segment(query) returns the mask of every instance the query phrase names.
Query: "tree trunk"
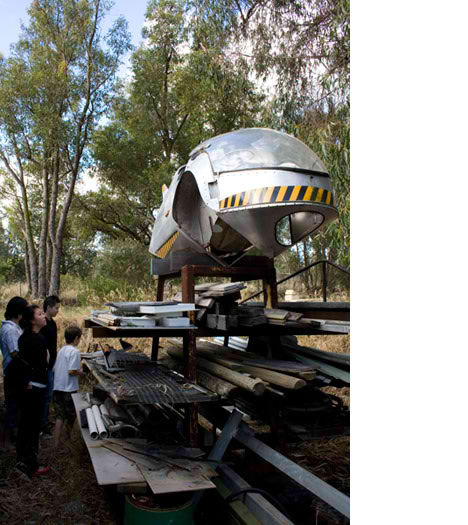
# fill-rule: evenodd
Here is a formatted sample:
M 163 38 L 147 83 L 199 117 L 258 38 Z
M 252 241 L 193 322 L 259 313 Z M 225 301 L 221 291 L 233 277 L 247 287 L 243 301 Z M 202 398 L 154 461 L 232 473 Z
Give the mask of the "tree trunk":
M 50 285 L 50 278 L 52 265 L 53 245 L 49 237 L 47 240 L 47 290 L 49 289 Z
M 33 298 L 38 297 L 38 272 L 37 257 L 32 237 L 26 236 L 26 248 L 28 255 L 28 263 L 30 279 L 30 284 L 31 294 Z
M 30 216 L 28 199 L 24 182 L 22 180 L 21 187 L 22 200 L 21 207 L 21 212 L 23 220 L 23 233 L 28 254 L 28 261 L 31 289 L 31 293 L 34 298 L 38 297 L 38 269 L 37 254 L 32 233 L 31 221 Z
M 51 260 L 52 260 L 50 276 L 49 289 L 48 295 L 59 295 L 60 289 L 60 267 L 62 251 L 62 243 L 60 238 L 60 242 L 56 242 L 53 246 L 53 250 Z
M 27 284 L 28 288 L 27 295 L 31 295 L 32 293 L 32 289 L 31 278 L 29 260 L 28 250 L 25 242 L 24 251 L 25 255 L 24 260 L 25 272 Z
M 39 245 L 39 265 L 38 288 L 38 293 L 39 297 L 44 298 L 46 297 L 47 287 L 47 247 L 48 227 L 49 205 L 49 176 L 48 169 L 44 165 L 42 179 L 42 195 L 43 203 L 42 210 L 41 229 Z
M 309 264 L 310 258 L 309 260 L 308 253 L 307 242 L 307 238 L 306 238 L 302 241 L 304 256 L 304 267 L 307 267 Z M 304 282 L 307 293 L 310 289 L 310 270 L 307 270 L 303 272 L 304 278 Z

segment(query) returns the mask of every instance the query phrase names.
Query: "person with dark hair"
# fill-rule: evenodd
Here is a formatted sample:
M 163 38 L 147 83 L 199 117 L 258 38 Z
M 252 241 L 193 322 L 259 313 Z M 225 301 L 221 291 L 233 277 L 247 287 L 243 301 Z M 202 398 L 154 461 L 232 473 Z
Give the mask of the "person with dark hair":
M 46 319 L 46 325 L 41 329 L 41 333 L 46 339 L 50 357 L 49 362 L 47 387 L 44 402 L 44 408 L 42 426 L 42 435 L 45 437 L 51 437 L 51 434 L 49 430 L 49 413 L 50 403 L 52 399 L 52 395 L 54 382 L 54 369 L 57 353 L 57 326 L 53 318 L 58 314 L 60 301 L 59 297 L 55 295 L 51 295 L 44 300 L 43 307 Z
M 28 370 L 27 378 L 22 384 L 20 395 L 20 413 L 17 442 L 17 471 L 30 478 L 35 475 L 40 475 L 49 471 L 50 467 L 40 467 L 38 462 L 39 436 L 43 414 L 44 398 L 47 386 L 49 353 L 47 347 L 47 343 L 40 331 L 46 323 L 45 314 L 39 306 L 35 305 L 25 307 L 20 324 L 24 330 L 18 341 L 18 357 Z
M 71 325 L 65 331 L 65 340 L 67 344 L 58 352 L 55 368 L 54 390 L 53 394 L 54 404 L 56 411 L 56 422 L 54 432 L 54 447 L 57 448 L 59 444 L 63 423 L 66 422 L 68 432 L 70 435 L 76 416 L 74 406 L 71 394 L 77 392 L 79 384 L 78 377 L 82 374 L 80 353 L 77 347 L 83 332 L 77 325 Z
M 15 296 L 8 302 L 5 313 L 5 321 L 2 321 L 0 333 L 0 345 L 3 358 L 4 392 L 5 406 L 6 410 L 4 427 L 2 433 L 2 445 L 6 448 L 12 448 L 16 439 L 16 435 L 18 415 L 18 403 L 13 386 L 5 375 L 6 369 L 18 352 L 18 340 L 22 333 L 19 323 L 22 317 L 22 312 L 28 303 L 23 297 Z

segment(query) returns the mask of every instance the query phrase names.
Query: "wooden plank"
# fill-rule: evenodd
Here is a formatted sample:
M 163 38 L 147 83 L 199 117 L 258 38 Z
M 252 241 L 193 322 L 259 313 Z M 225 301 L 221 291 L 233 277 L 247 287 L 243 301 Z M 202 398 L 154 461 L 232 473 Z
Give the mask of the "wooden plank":
M 208 478 L 217 475 L 208 465 L 203 465 L 200 463 L 192 462 L 191 471 L 177 469 L 161 462 L 160 467 L 151 469 L 141 466 L 139 468 L 143 476 L 154 494 L 163 494 L 177 492 L 195 491 L 205 489 L 215 488 L 214 483 Z
M 264 311 L 264 315 L 270 320 L 285 320 L 289 318 L 289 312 L 284 310 L 276 309 L 265 309 Z
M 301 313 L 305 317 L 315 319 L 325 319 L 350 321 L 350 302 L 333 302 L 311 301 L 295 301 L 293 302 L 282 302 L 278 303 L 278 308 L 285 310 Z M 249 301 L 242 304 L 245 306 L 252 306 L 261 307 L 263 303 L 256 301 Z
M 88 449 L 95 473 L 97 481 L 99 485 L 113 485 L 138 482 L 139 483 L 146 481 L 138 468 L 136 463 L 102 446 L 101 447 L 89 448 Z
M 162 494 L 174 492 L 192 491 L 216 487 L 210 478 L 216 476 L 215 472 L 208 463 L 201 462 L 193 460 L 166 458 L 160 460 L 143 455 L 136 450 L 131 450 L 131 447 L 123 445 L 112 440 L 108 440 L 102 445 L 107 449 L 111 450 L 117 454 L 137 464 L 138 468 L 142 475 L 149 485 L 154 494 Z
M 156 461 L 141 454 L 136 453 L 129 450 L 125 450 L 126 446 L 115 442 L 114 440 L 104 440 L 102 446 L 102 447 L 107 449 L 137 465 L 149 468 L 154 468 Z
M 196 329 L 195 325 L 191 325 L 187 327 L 161 327 L 155 326 L 149 327 L 113 326 L 109 326 L 104 323 L 100 322 L 99 319 L 94 318 L 89 321 L 103 327 L 110 331 L 115 333 L 117 335 L 111 335 L 111 337 L 119 337 L 123 336 L 124 331 L 126 333 L 125 335 L 132 337 L 139 336 L 150 337 L 153 335 L 153 332 L 166 331 L 170 332 L 179 330 L 181 331 L 191 329 Z M 91 325 L 91 328 L 94 328 L 94 325 Z M 135 331 L 135 335 L 133 335 L 133 331 Z
M 95 473 L 97 481 L 99 485 L 114 485 L 132 483 L 144 483 L 145 479 L 137 468 L 136 463 L 109 450 L 102 446 L 107 442 L 103 440 L 91 440 L 88 429 L 83 428 L 79 425 L 81 433 L 91 459 Z M 84 397 L 84 393 L 74 393 L 72 396 L 79 423 L 79 412 L 84 408 L 89 406 Z
M 239 361 L 247 365 L 259 367 L 277 371 L 282 371 L 287 373 L 300 372 L 313 372 L 315 367 L 304 364 L 291 361 L 272 359 L 266 359 L 262 358 L 255 353 L 231 349 L 232 348 L 226 349 L 223 346 L 206 341 L 197 341 L 197 352 L 208 351 L 213 352 L 222 357 Z M 180 345 L 177 341 L 171 338 L 167 341 L 176 346 Z

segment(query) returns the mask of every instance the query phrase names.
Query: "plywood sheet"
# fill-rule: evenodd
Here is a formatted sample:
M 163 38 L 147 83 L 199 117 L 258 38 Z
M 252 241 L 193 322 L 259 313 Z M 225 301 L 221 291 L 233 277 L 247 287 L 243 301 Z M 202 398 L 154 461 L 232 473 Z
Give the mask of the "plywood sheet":
M 191 461 L 191 471 L 178 469 L 173 466 L 161 463 L 159 468 L 151 469 L 144 467 L 140 467 L 141 472 L 154 494 L 162 494 L 174 492 L 194 491 L 216 487 L 210 478 L 216 475 L 208 465 Z
M 149 485 L 154 494 L 162 494 L 174 492 L 202 490 L 215 487 L 214 483 L 209 480 L 216 475 L 215 471 L 210 467 L 208 463 L 183 459 L 168 458 L 160 460 L 156 458 L 151 458 L 139 453 L 135 448 L 134 452 L 129 445 L 125 446 L 112 440 L 104 442 L 104 447 L 124 456 L 130 461 L 134 461 L 137 465 L 142 475 Z
M 144 482 L 145 480 L 137 466 L 136 463 L 101 446 L 88 449 L 95 473 L 97 481 L 99 485 L 115 485 L 123 483 L 129 483 Z

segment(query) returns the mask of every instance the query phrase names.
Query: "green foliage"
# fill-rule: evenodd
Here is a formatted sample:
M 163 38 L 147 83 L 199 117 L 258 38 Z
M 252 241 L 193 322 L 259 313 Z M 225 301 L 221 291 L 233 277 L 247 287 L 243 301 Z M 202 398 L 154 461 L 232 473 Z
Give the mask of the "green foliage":
M 312 239 L 312 250 L 348 269 L 350 265 L 350 135 L 349 106 L 345 105 L 327 113 L 312 112 L 305 117 L 297 127 L 297 136 L 313 149 L 318 152 L 328 169 L 331 177 L 334 190 L 335 205 L 338 211 L 338 220 L 332 223 Z
M 146 286 L 152 282 L 150 274 L 150 255 L 146 247 L 140 243 L 133 241 L 125 240 L 117 240 L 106 243 L 97 258 L 94 269 L 94 275 L 104 275 L 114 280 L 128 283 L 135 286 Z
M 161 204 L 161 185 L 168 185 L 177 168 L 187 161 L 190 151 L 206 138 L 238 128 L 257 125 L 262 99 L 249 79 L 245 62 L 223 55 L 216 49 L 207 48 L 208 42 L 216 38 L 212 28 L 201 37 L 187 21 L 188 19 L 183 0 L 154 0 L 148 3 L 147 16 L 148 24 L 144 31 L 145 43 L 132 54 L 133 80 L 127 85 L 122 85 L 112 107 L 111 122 L 97 132 L 94 137 L 93 152 L 96 163 L 95 173 L 102 185 L 100 191 L 79 199 L 91 227 L 111 239 L 130 238 L 145 245 L 149 244 L 156 208 Z
M 124 19 L 117 20 L 105 36 L 101 33 L 101 22 L 112 4 L 107 0 L 34 0 L 28 10 L 29 24 L 23 26 L 19 41 L 13 46 L 10 58 L 0 61 L 0 157 L 6 169 L 9 197 L 13 199 L 14 219 L 21 226 L 29 261 L 28 276 L 34 295 L 47 295 L 46 284 L 50 281 L 49 293 L 58 293 L 61 260 L 64 247 L 63 238 L 79 172 L 89 164 L 88 148 L 93 132 L 108 106 L 115 85 L 115 76 L 123 54 L 129 49 L 129 36 Z
M 30 5 L 30 20 L 8 61 L 0 57 L 0 147 L 5 169 L 1 172 L 0 197 L 8 199 L 9 230 L 20 239 L 16 254 L 38 250 L 45 227 L 49 262 L 54 238 L 55 252 L 63 254 L 59 269 L 68 287 L 75 276 L 87 277 L 79 287 L 82 300 L 102 300 L 122 292 L 142 297 L 151 286 L 148 249 L 156 208 L 161 204 L 161 184 L 168 185 L 177 168 L 187 161 L 190 151 L 204 139 L 236 129 L 259 126 L 282 130 L 299 138 L 320 156 L 331 173 L 339 219 L 311 239 L 306 239 L 276 259 L 278 270 L 287 274 L 319 258 L 327 258 L 348 268 L 350 239 L 349 30 L 349 0 L 149 0 L 143 45 L 132 54 L 132 79 L 116 86 L 115 71 L 130 43 L 125 21 L 119 18 L 106 37 L 98 29 L 109 6 L 109 1 L 37 0 Z M 88 167 L 100 183 L 99 191 L 76 197 L 73 190 L 76 179 Z M 303 278 L 309 289 L 320 285 L 319 273 Z M 7 275 L 12 261 L 3 257 L 0 275 Z M 92 34 L 92 13 L 98 13 L 97 32 Z M 57 228 L 62 215 L 66 219 L 59 240 Z M 44 199 L 44 181 L 48 181 L 49 206 Z M 99 126 L 105 114 L 107 124 Z
M 21 250 L 21 246 L 17 245 L 14 241 L 14 237 L 9 232 L 5 231 L 0 221 L 0 285 L 13 282 L 17 282 L 24 279 L 24 271 L 23 254 Z

